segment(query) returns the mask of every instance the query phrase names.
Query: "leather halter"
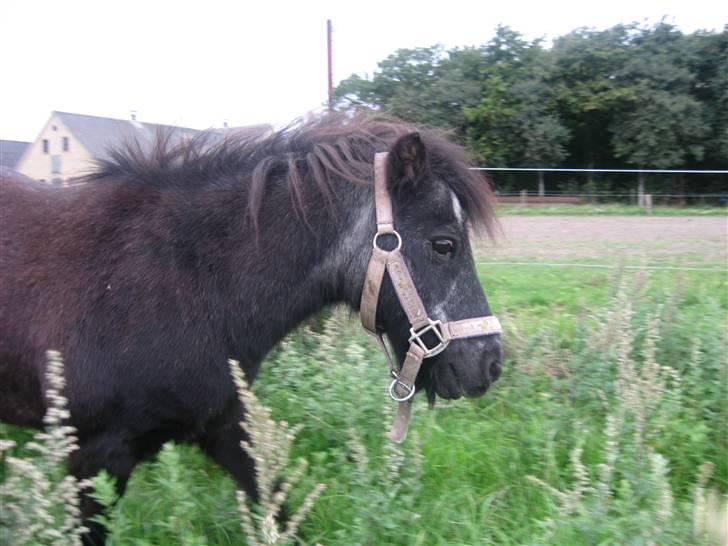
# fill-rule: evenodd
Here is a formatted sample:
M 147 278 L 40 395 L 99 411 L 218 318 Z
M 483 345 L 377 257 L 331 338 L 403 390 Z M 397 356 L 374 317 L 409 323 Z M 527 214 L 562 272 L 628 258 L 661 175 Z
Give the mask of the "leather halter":
M 404 441 L 410 421 L 416 378 L 423 360 L 436 355 L 443 351 L 452 340 L 498 334 L 502 332 L 501 326 L 496 316 L 484 316 L 457 321 L 443 322 L 429 318 L 422 301 L 415 287 L 408 268 L 400 251 L 402 244 L 401 236 L 394 228 L 392 205 L 386 182 L 386 166 L 387 152 L 375 154 L 375 196 L 377 231 L 373 241 L 373 247 L 362 293 L 360 312 L 363 328 L 376 337 L 383 350 L 388 361 L 393 379 L 389 388 L 390 397 L 398 403 L 398 411 L 389 434 L 390 439 L 398 443 Z M 408 352 L 398 374 L 382 336 L 376 327 L 376 311 L 385 269 L 389 274 L 396 293 L 411 325 Z M 386 251 L 377 246 L 378 237 L 389 234 L 396 237 L 398 244 L 394 250 Z M 437 345 L 428 348 L 422 336 L 430 332 L 437 341 Z

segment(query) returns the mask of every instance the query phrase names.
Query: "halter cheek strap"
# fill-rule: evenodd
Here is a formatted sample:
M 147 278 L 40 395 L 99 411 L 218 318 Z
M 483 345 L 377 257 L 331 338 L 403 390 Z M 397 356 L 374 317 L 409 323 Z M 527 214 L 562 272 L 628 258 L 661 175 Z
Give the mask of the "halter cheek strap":
M 496 316 L 485 316 L 445 323 L 429 318 L 422 301 L 415 287 L 408 268 L 401 252 L 402 240 L 394 225 L 391 199 L 386 184 L 386 164 L 387 152 L 375 154 L 375 198 L 377 230 L 363 288 L 360 309 L 362 324 L 365 330 L 376 337 L 386 356 L 393 379 L 389 388 L 389 394 L 398 404 L 398 410 L 389 435 L 390 439 L 399 443 L 405 440 L 411 416 L 413 397 L 415 393 L 415 381 L 423 360 L 443 352 L 451 340 L 497 334 L 503 332 Z M 383 337 L 376 327 L 377 304 L 385 270 L 388 272 L 398 298 L 411 326 L 409 339 L 410 345 L 404 362 L 398 372 Z M 395 236 L 398 243 L 394 250 L 388 251 L 378 248 L 378 237 L 388 234 Z M 430 333 L 438 343 L 430 348 L 421 337 Z

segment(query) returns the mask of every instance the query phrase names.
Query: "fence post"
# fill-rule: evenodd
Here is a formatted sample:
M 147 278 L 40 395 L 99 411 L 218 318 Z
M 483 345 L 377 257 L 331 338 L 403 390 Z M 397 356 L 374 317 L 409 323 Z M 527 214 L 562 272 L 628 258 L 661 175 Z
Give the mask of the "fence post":
M 648 215 L 652 215 L 653 211 L 653 198 L 652 194 L 645 194 L 644 196 L 644 200 L 646 211 Z
M 538 171 L 538 195 L 542 197 L 545 195 L 544 171 Z
M 527 194 L 528 194 L 527 190 L 521 190 L 520 195 L 520 204 L 524 206 L 528 205 L 527 204 Z
M 638 179 L 638 206 L 645 207 L 645 197 L 644 199 L 645 193 L 645 175 L 643 172 L 639 172 Z

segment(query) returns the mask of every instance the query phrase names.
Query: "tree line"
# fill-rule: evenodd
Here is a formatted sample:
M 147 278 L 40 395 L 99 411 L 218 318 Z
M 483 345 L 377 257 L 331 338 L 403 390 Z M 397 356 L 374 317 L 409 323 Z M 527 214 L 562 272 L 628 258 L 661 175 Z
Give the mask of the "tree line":
M 665 21 L 655 25 L 621 24 L 605 30 L 578 29 L 547 44 L 543 39 L 529 41 L 508 26 L 498 26 L 493 38 L 482 46 L 446 50 L 440 46 L 398 50 L 379 63 L 378 69 L 372 76 L 351 75 L 335 88 L 337 109 L 368 108 L 385 111 L 405 120 L 450 129 L 468 145 L 478 161 L 487 166 L 534 167 L 693 169 L 728 169 L 728 25 L 720 32 L 699 31 L 687 35 Z M 655 175 L 650 182 L 661 191 L 684 192 L 726 191 L 726 175 L 675 176 Z M 596 185 L 593 176 L 564 178 L 558 177 L 560 189 L 573 190 L 584 184 L 615 191 L 635 183 L 621 174 L 601 178 Z M 515 175 L 498 176 L 501 188 L 525 183 Z

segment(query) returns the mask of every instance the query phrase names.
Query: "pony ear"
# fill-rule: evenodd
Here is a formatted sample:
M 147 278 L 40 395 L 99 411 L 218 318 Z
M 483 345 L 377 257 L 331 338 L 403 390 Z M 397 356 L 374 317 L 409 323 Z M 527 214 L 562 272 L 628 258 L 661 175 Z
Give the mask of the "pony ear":
M 415 186 L 417 182 L 426 173 L 427 165 L 426 150 L 419 133 L 413 132 L 399 138 L 393 145 L 390 150 L 388 164 L 388 178 L 390 190 L 399 188 L 405 185 Z

